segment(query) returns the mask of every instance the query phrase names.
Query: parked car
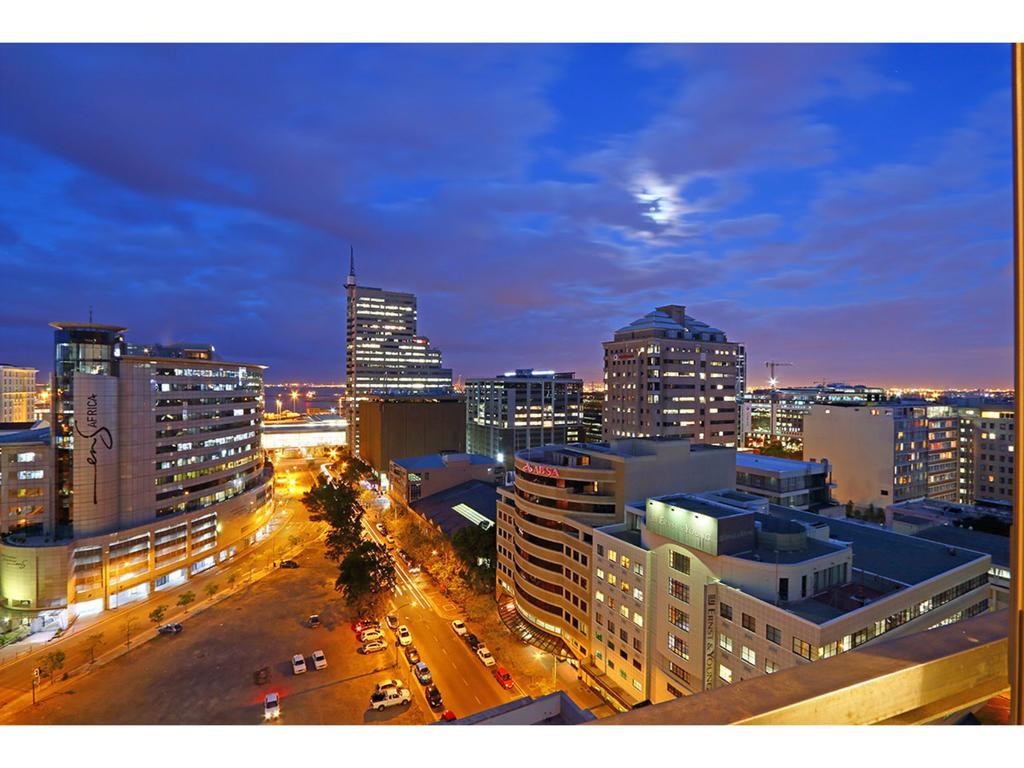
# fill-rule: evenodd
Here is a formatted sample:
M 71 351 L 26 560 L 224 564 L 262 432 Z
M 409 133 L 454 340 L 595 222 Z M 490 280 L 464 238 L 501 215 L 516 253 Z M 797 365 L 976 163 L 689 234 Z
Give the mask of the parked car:
M 477 656 L 486 667 L 491 667 L 495 665 L 496 661 L 488 649 L 484 645 L 480 645 L 476 650 Z
M 351 627 L 354 632 L 359 633 L 369 629 L 379 629 L 380 625 L 379 621 L 369 618 L 364 617 L 352 623 Z
M 183 628 L 180 623 L 170 623 L 158 627 L 158 633 L 163 634 L 176 634 L 181 632 Z
M 417 680 L 424 685 L 428 685 L 432 683 L 432 676 L 428 667 L 425 662 L 419 661 L 412 668 Z
M 385 540 L 387 544 L 390 548 L 394 546 L 394 537 L 389 534 L 385 534 Z
M 454 712 L 450 709 L 445 711 L 440 715 L 440 720 L 444 722 L 450 722 L 456 720 L 457 718 Z
M 409 646 L 405 648 L 405 655 L 409 664 L 413 665 L 420 660 L 420 656 L 415 646 Z
M 383 639 L 384 637 L 383 633 L 378 628 L 370 628 L 359 633 L 358 637 L 359 641 L 364 643 L 373 640 Z
M 386 650 L 388 647 L 387 643 L 380 639 L 365 642 L 358 650 L 359 653 L 366 654 L 374 653 Z
M 406 625 L 400 625 L 396 631 L 398 642 L 403 646 L 408 646 L 412 644 L 412 636 Z
M 374 525 L 376 529 L 380 534 L 384 535 L 387 533 L 387 529 L 385 527 L 382 523 L 379 522 Z
M 304 657 L 301 655 L 296 654 L 292 658 L 291 662 L 294 675 L 302 674 L 307 671 L 306 664 Z
M 397 689 L 393 688 L 389 688 L 372 694 L 370 700 L 370 708 L 374 709 L 378 711 L 382 711 L 386 708 L 398 705 L 409 705 L 411 701 L 411 692 L 406 688 Z
M 480 640 L 472 633 L 468 633 L 462 637 L 472 651 L 476 651 L 481 644 Z
M 318 614 L 313 614 L 309 616 L 307 621 L 309 628 L 316 628 L 321 626 L 321 622 Z
M 278 693 L 274 692 L 266 695 L 264 699 L 264 720 L 278 719 L 280 715 L 280 697 Z
M 396 630 L 399 625 L 399 618 L 395 615 L 390 614 L 386 616 L 386 623 L 390 630 Z
M 510 689 L 515 685 L 511 675 L 507 669 L 502 666 L 498 666 L 494 669 L 493 674 L 503 688 Z
M 429 706 L 433 709 L 440 709 L 443 705 L 442 695 L 439 690 L 435 685 L 431 684 L 426 687 L 424 693 Z
M 469 632 L 463 620 L 457 619 L 451 622 L 452 627 L 455 633 L 460 636 L 464 636 Z
M 399 689 L 405 687 L 402 681 L 398 679 L 384 679 L 376 683 L 375 692 L 378 692 L 387 688 L 397 688 Z
M 299 568 L 299 564 L 293 560 L 289 559 L 281 561 L 279 567 L 286 569 L 295 569 Z
M 315 650 L 311 656 L 315 670 L 320 670 L 324 669 L 328 666 L 324 652 L 321 650 Z

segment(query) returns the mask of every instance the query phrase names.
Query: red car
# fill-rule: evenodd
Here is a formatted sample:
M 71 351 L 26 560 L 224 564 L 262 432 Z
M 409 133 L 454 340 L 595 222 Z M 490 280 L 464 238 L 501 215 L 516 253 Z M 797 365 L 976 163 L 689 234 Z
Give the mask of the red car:
M 457 719 L 456 716 L 452 710 L 446 710 L 441 714 L 440 720 L 444 722 L 449 722 Z
M 368 629 L 380 629 L 380 623 L 374 619 L 370 618 L 361 618 L 351 624 L 351 628 L 355 633 L 359 633 Z
M 494 675 L 503 688 L 510 689 L 515 685 L 511 675 L 508 670 L 501 666 L 497 666 L 493 672 Z

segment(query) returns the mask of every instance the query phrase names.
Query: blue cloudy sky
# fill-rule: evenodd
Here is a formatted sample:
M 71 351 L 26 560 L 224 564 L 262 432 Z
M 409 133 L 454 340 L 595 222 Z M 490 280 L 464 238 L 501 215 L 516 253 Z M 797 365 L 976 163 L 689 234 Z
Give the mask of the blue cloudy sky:
M 136 341 L 206 340 L 230 358 L 270 364 L 269 381 L 343 379 L 344 276 L 350 243 L 355 247 L 360 283 L 418 293 L 421 331 L 440 347 L 457 376 L 487 375 L 516 367 L 569 369 L 593 381 L 600 377 L 602 339 L 660 303 L 677 303 L 747 345 L 755 383 L 768 359 L 791 361 L 783 381 L 842 380 L 891 385 L 985 386 L 1011 384 L 1011 194 L 1009 47 L 968 45 L 840 46 L 630 45 L 4 46 L 0 52 L 0 360 L 50 369 L 49 321 L 85 319 L 127 325 Z

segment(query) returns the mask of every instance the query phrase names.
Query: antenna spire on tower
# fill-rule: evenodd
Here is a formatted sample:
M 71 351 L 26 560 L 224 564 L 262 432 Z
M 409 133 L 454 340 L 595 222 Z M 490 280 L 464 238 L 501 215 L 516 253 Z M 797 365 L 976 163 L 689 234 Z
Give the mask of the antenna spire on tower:
M 350 244 L 350 267 L 348 275 L 345 282 L 346 287 L 355 287 L 356 285 L 355 269 L 354 264 L 354 247 Z

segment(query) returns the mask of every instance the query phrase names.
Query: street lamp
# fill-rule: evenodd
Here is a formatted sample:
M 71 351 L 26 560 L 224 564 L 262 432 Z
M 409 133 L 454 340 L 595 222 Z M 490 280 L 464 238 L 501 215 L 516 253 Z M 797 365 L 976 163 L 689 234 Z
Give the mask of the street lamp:
M 293 391 L 289 394 L 292 401 L 292 410 L 295 411 L 296 403 L 299 396 L 297 391 Z
M 282 400 L 279 398 L 276 399 L 277 414 L 280 415 L 282 406 Z

